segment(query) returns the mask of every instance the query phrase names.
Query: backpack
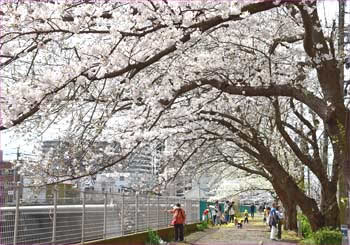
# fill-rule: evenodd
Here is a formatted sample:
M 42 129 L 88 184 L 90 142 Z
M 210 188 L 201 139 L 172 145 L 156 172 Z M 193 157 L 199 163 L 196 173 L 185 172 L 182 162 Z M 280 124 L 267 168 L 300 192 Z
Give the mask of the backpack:
M 172 225 L 179 224 L 184 224 L 186 219 L 185 211 L 182 209 L 180 208 L 176 210 L 174 214 L 173 219 L 171 223 Z
M 272 211 L 271 212 L 270 218 L 269 222 L 271 226 L 275 226 L 276 228 L 276 226 L 279 222 L 279 218 L 276 212 L 276 210 L 274 210 Z

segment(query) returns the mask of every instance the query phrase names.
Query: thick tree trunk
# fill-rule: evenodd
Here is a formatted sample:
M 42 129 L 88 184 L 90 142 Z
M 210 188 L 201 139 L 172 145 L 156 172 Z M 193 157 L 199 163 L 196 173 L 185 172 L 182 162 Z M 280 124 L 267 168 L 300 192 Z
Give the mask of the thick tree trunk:
M 339 222 L 338 218 L 339 210 L 338 205 L 333 205 L 330 207 L 331 213 L 327 212 L 327 215 L 323 215 L 320 210 L 315 200 L 307 196 L 304 191 L 299 188 L 291 176 L 287 173 L 285 171 L 282 166 L 279 165 L 273 157 L 269 159 L 269 166 L 265 165 L 269 172 L 274 176 L 278 176 L 279 186 L 283 186 L 284 190 L 288 195 L 293 200 L 299 205 L 304 215 L 306 215 L 310 222 L 312 230 L 315 231 L 325 226 L 339 227 Z M 330 193 L 331 188 L 328 188 L 327 194 L 331 194 Z M 331 218 L 332 214 L 337 216 L 335 218 Z M 336 199 L 334 204 L 337 204 Z M 291 209 L 290 212 L 294 212 Z M 336 193 L 336 191 L 333 192 Z
M 290 203 L 285 209 L 285 227 L 284 225 L 285 230 L 292 230 L 297 231 L 297 206 L 295 201 L 291 200 L 290 199 Z
M 324 205 L 321 206 L 321 211 L 324 216 L 325 227 L 326 226 L 331 226 L 329 227 L 339 228 L 340 220 L 340 209 L 337 200 L 337 195 L 336 197 L 337 189 L 337 183 L 330 182 L 327 189 L 322 189 L 322 201 Z
M 338 228 L 340 223 L 339 214 L 340 216 L 339 208 L 336 196 L 337 186 L 332 182 L 328 182 L 327 188 L 323 188 L 323 196 L 325 197 L 324 204 L 324 209 L 320 210 L 315 200 L 306 196 L 301 190 L 296 189 L 292 182 L 287 181 L 285 185 L 285 190 L 288 194 L 290 198 L 294 203 L 299 205 L 302 210 L 302 212 L 306 215 L 310 222 L 312 230 L 315 231 L 325 226 L 330 227 Z M 290 212 L 296 212 L 294 210 L 290 210 Z M 294 205 L 287 205 L 292 207 Z
M 285 189 L 277 183 L 272 183 L 273 186 L 282 203 L 285 210 L 284 211 L 284 219 L 285 217 L 284 229 L 297 231 L 297 206 L 296 202 L 293 197 L 289 196 Z

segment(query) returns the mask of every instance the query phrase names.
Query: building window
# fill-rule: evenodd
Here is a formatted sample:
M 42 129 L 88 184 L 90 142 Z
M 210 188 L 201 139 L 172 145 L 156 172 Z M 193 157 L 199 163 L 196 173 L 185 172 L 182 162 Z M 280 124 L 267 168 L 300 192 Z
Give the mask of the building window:
M 124 176 L 120 176 L 120 181 L 125 181 L 125 177 Z

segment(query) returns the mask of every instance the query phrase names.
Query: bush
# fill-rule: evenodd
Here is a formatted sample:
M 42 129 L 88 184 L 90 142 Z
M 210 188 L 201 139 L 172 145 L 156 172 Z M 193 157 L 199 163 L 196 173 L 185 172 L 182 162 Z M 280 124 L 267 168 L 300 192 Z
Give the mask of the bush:
M 205 230 L 206 229 L 208 228 L 208 222 L 203 221 L 201 224 Z
M 204 224 L 197 224 L 196 227 L 198 231 L 204 231 L 205 229 L 203 225 Z
M 201 224 L 197 224 L 196 227 L 198 231 L 203 231 L 204 229 L 204 228 Z
M 340 245 L 342 242 L 342 233 L 338 230 L 333 230 L 329 228 L 323 228 L 312 234 L 313 239 L 317 245 Z
M 315 245 L 316 244 L 313 238 L 311 237 L 303 240 L 301 240 L 299 244 L 304 245 Z
M 305 215 L 301 214 L 298 214 L 297 220 L 298 219 L 301 223 L 301 227 L 302 235 L 306 238 L 307 238 L 311 237 L 312 233 L 312 231 L 310 223 Z
M 198 231 L 203 231 L 208 228 L 208 223 L 204 221 L 200 224 L 197 224 L 196 227 Z
M 153 229 L 149 229 L 148 232 L 148 239 L 147 244 L 152 245 L 159 245 L 161 240 L 157 232 L 152 230 Z

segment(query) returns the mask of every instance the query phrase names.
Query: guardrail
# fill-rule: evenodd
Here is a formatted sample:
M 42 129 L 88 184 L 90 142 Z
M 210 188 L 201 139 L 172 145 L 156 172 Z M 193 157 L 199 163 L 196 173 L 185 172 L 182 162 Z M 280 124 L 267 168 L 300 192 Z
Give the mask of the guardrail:
M 20 191 L 16 191 L 16 205 L 0 207 L 0 244 L 70 244 L 83 243 L 87 241 L 116 237 L 143 231 L 150 229 L 157 229 L 169 226 L 172 216 L 164 211 L 172 208 L 175 203 L 180 203 L 185 210 L 187 215 L 187 223 L 194 223 L 199 221 L 199 200 L 189 200 L 172 197 L 132 195 L 128 195 L 117 193 L 95 193 L 79 192 L 79 196 L 67 201 L 65 197 L 59 197 L 58 190 L 53 190 L 53 197 L 45 197 L 45 200 L 39 200 L 39 204 L 34 205 L 30 202 L 26 203 L 20 200 Z

